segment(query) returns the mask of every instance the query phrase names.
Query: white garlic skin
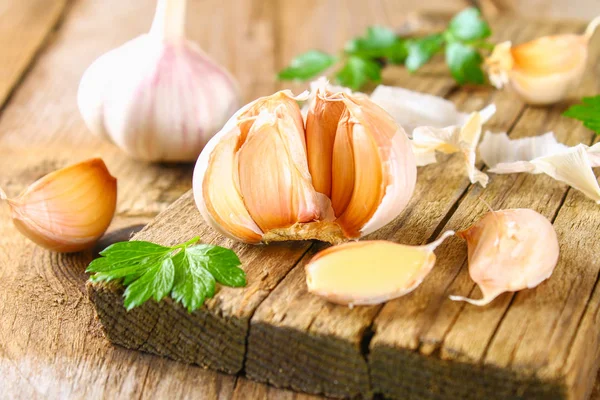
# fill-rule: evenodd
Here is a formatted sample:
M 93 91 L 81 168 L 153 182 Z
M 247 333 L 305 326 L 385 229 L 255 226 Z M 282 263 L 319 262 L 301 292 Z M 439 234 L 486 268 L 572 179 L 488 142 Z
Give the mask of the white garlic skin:
M 149 161 L 183 162 L 195 160 L 208 141 L 239 107 L 240 100 L 236 83 L 226 71 L 214 62 L 193 43 L 183 38 L 172 40 L 157 38 L 151 33 L 140 36 L 101 56 L 85 72 L 80 83 L 78 94 L 78 105 L 82 116 L 91 131 L 109 139 L 133 158 Z
M 483 294 L 483 299 L 475 300 L 452 296 L 452 300 L 464 300 L 476 305 L 486 305 L 501 293 L 535 287 L 551 276 L 559 257 L 559 246 L 556 233 L 551 223 L 544 216 L 530 209 L 508 209 L 489 213 L 468 229 L 457 234 L 468 241 L 469 275 L 479 286 Z

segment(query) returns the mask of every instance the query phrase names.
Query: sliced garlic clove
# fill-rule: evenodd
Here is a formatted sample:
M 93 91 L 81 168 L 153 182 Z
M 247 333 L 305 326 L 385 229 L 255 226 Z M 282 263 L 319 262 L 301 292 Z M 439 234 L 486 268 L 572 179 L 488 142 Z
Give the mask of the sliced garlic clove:
M 42 247 L 59 252 L 74 252 L 89 248 L 99 239 L 109 226 L 115 212 L 117 188 L 115 178 L 111 176 L 102 159 L 91 159 L 48 174 L 31 185 L 20 196 L 10 200 L 4 192 L 0 193 L 0 200 L 5 200 L 9 205 L 13 222 L 20 232 Z
M 600 16 L 591 22 L 583 35 L 569 34 L 556 35 L 539 38 L 514 47 L 509 41 L 496 45 L 492 53 L 485 62 L 491 82 L 498 88 L 509 85 L 529 104 L 552 104 L 564 99 L 568 92 L 580 82 L 586 66 L 589 40 L 600 23 Z
M 480 287 L 483 297 L 478 300 L 471 299 L 460 296 L 449 296 L 452 301 L 466 301 L 479 307 L 488 304 L 501 293 L 512 292 L 534 287 L 550 277 L 558 261 L 559 247 L 557 236 L 552 224 L 542 215 L 530 209 L 510 209 L 498 211 L 491 211 L 467 230 L 457 233 L 467 241 L 469 273 L 474 282 Z
M 495 106 L 492 104 L 481 111 L 472 113 L 462 127 L 456 126 L 443 128 L 427 127 L 418 127 L 414 130 L 412 143 L 413 145 L 413 150 L 417 157 L 417 166 L 423 166 L 436 162 L 435 152 L 437 151 L 448 154 L 452 154 L 458 152 L 462 153 L 465 161 L 466 171 L 471 183 L 479 183 L 483 188 L 487 185 L 489 178 L 486 174 L 480 171 L 475 167 L 476 157 L 476 148 L 480 138 L 482 129 L 482 124 L 495 113 Z
M 375 305 L 404 295 L 417 288 L 434 266 L 436 258 L 433 251 L 449 236 L 454 235 L 453 231 L 448 231 L 435 241 L 425 246 L 409 246 L 386 241 L 364 241 L 347 243 L 325 249 L 313 257 L 306 267 L 306 278 L 309 292 L 316 294 L 331 302 L 352 307 L 356 305 Z
M 484 163 L 490 167 L 489 172 L 498 174 L 519 173 L 523 172 L 535 174 L 545 173 L 554 179 L 563 182 L 580 191 L 593 200 L 600 204 L 600 187 L 592 169 L 600 163 L 600 146 L 596 145 L 589 147 L 583 144 L 572 147 L 568 147 L 556 141 L 553 133 L 549 132 L 540 136 L 510 140 L 506 133 L 493 134 L 487 131 L 479 149 Z

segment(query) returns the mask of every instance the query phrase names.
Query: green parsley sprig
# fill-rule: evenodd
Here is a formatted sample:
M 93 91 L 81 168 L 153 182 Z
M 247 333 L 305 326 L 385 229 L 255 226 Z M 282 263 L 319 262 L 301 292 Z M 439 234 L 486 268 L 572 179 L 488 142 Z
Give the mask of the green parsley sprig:
M 485 80 L 481 66 L 483 59 L 480 51 L 493 49 L 494 45 L 484 40 L 491 35 L 490 27 L 476 8 L 467 8 L 453 18 L 445 31 L 419 38 L 407 38 L 399 37 L 392 30 L 379 26 L 369 27 L 365 35 L 348 41 L 341 55 L 335 56 L 316 50 L 312 50 L 297 57 L 277 75 L 279 80 L 307 80 L 317 76 L 338 62 L 343 66 L 334 74 L 336 82 L 357 91 L 369 81 L 377 83 L 381 81 L 381 70 L 387 64 L 405 65 L 409 71 L 414 72 L 428 62 L 434 55 L 444 52 L 446 62 L 454 79 L 460 84 L 471 83 L 483 84 Z
M 568 117 L 582 121 L 585 127 L 600 135 L 600 95 L 592 97 L 584 97 L 581 104 L 574 105 L 562 114 Z
M 214 297 L 216 282 L 230 287 L 242 287 L 246 285 L 246 277 L 244 271 L 240 268 L 241 262 L 232 250 L 217 246 L 198 243 L 199 237 L 195 237 L 187 242 L 170 247 L 143 241 L 132 241 L 115 243 L 100 252 L 101 257 L 91 262 L 85 272 L 92 273 L 90 280 L 94 282 L 120 280 L 126 288 L 124 295 L 124 305 L 128 311 L 152 298 L 158 302 L 169 294 L 175 301 L 179 302 L 191 312 L 201 307 L 206 298 Z

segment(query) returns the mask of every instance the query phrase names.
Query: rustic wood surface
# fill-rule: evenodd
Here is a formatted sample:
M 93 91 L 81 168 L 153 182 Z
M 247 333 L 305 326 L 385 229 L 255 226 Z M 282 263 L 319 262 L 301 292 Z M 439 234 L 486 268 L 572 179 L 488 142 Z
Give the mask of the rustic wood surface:
M 542 370 L 551 375 L 559 368 L 580 372 L 568 375 L 584 396 L 598 357 L 598 306 L 600 298 L 595 282 L 598 266 L 588 266 L 596 250 L 590 245 L 596 232 L 589 230 L 576 237 L 581 247 L 564 248 L 556 279 L 533 291 L 502 297 L 494 307 L 483 312 L 441 299 L 427 302 L 418 293 L 387 305 L 353 310 L 332 306 L 305 294 L 301 264 L 316 247 L 305 244 L 274 246 L 272 252 L 287 260 L 262 277 L 258 250 L 237 248 L 260 279 L 239 293 L 223 289 L 207 308 L 210 313 L 230 300 L 227 313 L 240 321 L 251 322 L 249 355 L 245 371 L 251 377 L 290 387 L 305 388 L 340 395 L 338 381 L 354 393 L 365 392 L 367 365 L 361 353 L 364 349 L 363 337 L 375 334 L 370 346 L 373 354 L 393 346 L 406 346 L 426 354 L 439 354 L 451 360 L 482 360 L 517 365 L 541 345 L 551 350 Z M 90 135 L 77 113 L 75 98 L 79 77 L 95 57 L 149 28 L 154 1 L 82 0 L 1 0 L 0 5 L 0 187 L 14 196 L 33 180 L 61 166 L 94 156 L 101 156 L 119 181 L 119 210 L 104 243 L 128 238 L 132 228 L 147 223 L 190 188 L 191 166 L 151 165 L 129 160 L 113 146 Z M 52 254 L 34 246 L 16 232 L 4 206 L 0 211 L 0 391 L 7 398 L 245 398 L 307 399 L 311 397 L 112 345 L 103 336 L 92 305 L 85 293 L 85 265 L 93 258 L 92 252 L 68 256 Z M 190 0 L 188 34 L 238 78 L 246 100 L 275 91 L 274 73 L 295 54 L 320 43 L 323 50 L 336 51 L 349 36 L 359 34 L 371 23 L 405 26 L 407 5 L 402 2 L 322 1 L 287 2 L 281 1 Z M 414 201 L 397 222 L 375 235 L 409 243 L 427 242 L 445 227 L 462 227 L 485 210 L 476 200 L 480 195 L 497 208 L 518 204 L 522 191 L 546 194 L 532 204 L 554 219 L 562 242 L 591 224 L 596 205 L 544 177 L 496 177 L 485 192 L 467 185 L 458 160 L 452 157 L 442 165 L 421 169 L 416 198 L 432 199 L 434 191 L 426 190 L 443 171 L 448 187 L 430 204 Z M 560 107 L 550 111 L 526 109 L 510 95 L 483 89 L 457 92 L 441 67 L 431 66 L 415 78 L 398 69 L 386 72 L 386 81 L 450 97 L 466 110 L 477 109 L 493 99 L 500 109 L 490 126 L 494 130 L 510 130 L 512 136 L 535 134 L 546 128 L 555 130 L 565 141 L 591 140 L 591 135 L 575 123 L 556 117 Z M 275 366 L 261 361 L 265 338 L 254 333 L 264 328 L 284 360 L 289 330 L 304 330 L 312 336 L 304 351 L 291 357 L 315 368 L 281 375 Z M 464 258 L 464 249 L 453 253 L 456 243 L 451 241 L 439 251 L 440 267 L 425 281 L 422 292 L 447 276 L 452 293 L 467 294 L 473 289 L 462 265 L 450 263 Z M 310 351 L 325 338 L 339 338 L 340 349 L 354 361 L 351 367 L 363 372 L 358 380 L 348 379 L 342 365 L 323 371 Z M 550 31 L 580 29 L 581 24 L 515 24 L 501 31 L 502 21 L 496 23 L 499 38 L 526 39 Z M 527 314 L 527 324 L 520 324 L 528 306 L 545 304 L 551 300 L 563 305 L 546 322 L 546 313 Z M 457 333 L 466 328 L 473 329 L 473 342 L 464 343 Z M 581 94 L 597 93 L 597 81 L 589 78 Z M 397 376 L 389 376 L 382 390 L 394 391 Z M 514 349 L 509 360 L 502 359 L 504 346 Z M 227 369 L 239 367 L 240 350 Z M 516 342 L 510 334 L 515 326 L 520 332 Z M 330 18 L 340 8 L 345 10 L 341 18 Z M 297 304 L 306 306 L 306 314 L 298 314 Z M 480 327 L 467 323 L 481 317 Z M 178 203 L 191 208 L 187 197 Z M 403 335 L 390 334 L 401 327 Z M 573 284 L 566 293 L 564 283 Z M 325 354 L 324 361 L 336 363 Z M 276 301 L 286 297 L 287 304 Z M 143 235 L 153 235 L 151 228 Z

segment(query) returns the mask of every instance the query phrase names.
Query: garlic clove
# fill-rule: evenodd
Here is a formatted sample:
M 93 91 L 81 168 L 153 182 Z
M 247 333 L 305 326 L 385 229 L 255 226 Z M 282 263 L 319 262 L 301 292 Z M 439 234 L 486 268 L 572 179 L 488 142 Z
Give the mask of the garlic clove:
M 341 216 L 346 209 L 351 199 L 354 190 L 355 168 L 352 140 L 352 131 L 349 122 L 351 117 L 347 109 L 340 119 L 334 142 L 332 158 L 332 180 L 331 199 L 333 208 L 336 216 Z
M 544 173 L 556 180 L 563 182 L 580 191 L 593 200 L 600 204 L 600 187 L 592 169 L 599 164 L 600 144 L 589 147 L 583 144 L 572 147 L 568 147 L 556 141 L 554 135 L 550 132 L 540 136 L 510 140 L 506 133 L 493 134 L 487 131 L 479 149 L 484 163 L 490 167 L 489 172 L 500 174 L 517 173 L 525 172 L 535 174 Z
M 249 213 L 263 232 L 273 229 L 289 227 L 293 224 L 320 220 L 319 200 L 311 183 L 305 151 L 299 139 L 303 135 L 303 131 L 298 131 L 292 119 L 284 116 L 277 118 L 265 111 L 254 122 L 238 154 L 239 181 L 241 193 Z
M 600 16 L 591 22 L 583 35 L 567 34 L 543 37 L 514 47 L 509 41 L 496 45 L 492 53 L 485 62 L 491 82 L 500 89 L 508 84 L 529 104 L 551 104 L 562 100 L 570 90 L 579 84 L 586 66 L 589 40 L 600 23 Z
M 486 174 L 480 171 L 475 167 L 476 157 L 476 148 L 480 138 L 482 129 L 482 124 L 490 118 L 495 112 L 495 105 L 492 104 L 479 112 L 471 113 L 466 122 L 461 126 L 453 126 L 444 128 L 428 127 L 418 127 L 414 130 L 412 143 L 418 166 L 428 165 L 437 161 L 435 155 L 438 151 L 443 153 L 450 154 L 458 152 L 462 153 L 464 158 L 467 174 L 472 183 L 479 183 L 483 188 L 487 185 L 489 178 Z
M 159 0 L 154 22 L 150 33 L 140 36 L 101 56 L 84 73 L 78 91 L 78 104 L 82 117 L 91 131 L 109 139 L 132 157 L 150 161 L 190 161 L 196 158 L 211 136 L 218 131 L 239 106 L 239 96 L 237 86 L 232 77 L 194 44 L 186 39 L 183 32 L 186 2 L 182 0 Z
M 24 192 L 14 199 L 7 198 L 5 194 L 0 195 L 0 200 L 5 200 L 9 205 L 13 222 L 20 232 L 42 247 L 59 252 L 74 252 L 89 248 L 99 239 L 109 226 L 115 212 L 117 187 L 115 178 L 111 176 L 102 159 L 91 159 L 50 173 L 29 186 Z
M 490 212 L 467 230 L 457 233 L 467 241 L 469 273 L 474 282 L 480 287 L 483 297 L 477 300 L 459 296 L 450 296 L 451 300 L 468 302 L 474 305 L 481 306 L 488 304 L 500 294 L 534 287 L 550 277 L 558 261 L 559 247 L 557 236 L 552 224 L 542 215 L 530 209 L 510 209 Z
M 319 88 L 316 96 L 312 102 L 307 114 L 306 121 L 306 135 L 309 171 L 312 177 L 313 185 L 316 191 L 330 197 L 332 189 L 332 167 L 334 150 L 334 143 L 340 119 L 345 108 L 343 102 L 339 101 L 329 101 L 324 98 L 324 92 Z
M 414 290 L 423 280 L 434 266 L 436 257 L 433 251 L 449 236 L 453 235 L 453 231 L 447 231 L 437 240 L 425 246 L 409 246 L 381 240 L 352 242 L 328 248 L 315 255 L 306 266 L 307 287 L 310 292 L 320 296 L 331 302 L 352 307 L 356 305 L 375 305 L 402 296 Z

